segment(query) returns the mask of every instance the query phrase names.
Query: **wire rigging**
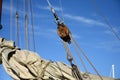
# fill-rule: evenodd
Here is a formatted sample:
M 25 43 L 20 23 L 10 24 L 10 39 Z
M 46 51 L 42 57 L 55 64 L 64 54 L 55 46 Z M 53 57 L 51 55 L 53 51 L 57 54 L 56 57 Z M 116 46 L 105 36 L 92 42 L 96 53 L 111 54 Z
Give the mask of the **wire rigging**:
M 60 8 L 62 16 L 62 19 L 64 23 L 64 14 L 62 5 L 62 1 L 60 0 L 59 0 Z
M 86 66 L 78 50 L 76 45 L 73 40 L 72 38 L 72 40 L 73 44 L 77 54 L 80 60 L 80 62 L 81 62 L 83 67 L 85 71 L 84 76 L 85 77 L 87 78 L 88 76 L 89 80 L 91 80 L 91 78 L 88 71 Z M 72 36 L 72 35 L 71 34 L 71 36 Z
M 93 3 L 96 9 L 96 10 L 98 13 L 103 19 L 108 26 L 111 30 L 111 31 L 118 40 L 120 41 L 120 37 L 116 32 L 114 29 L 115 28 L 111 25 L 113 24 L 110 24 L 110 22 L 108 20 L 100 10 L 100 9 L 96 1 L 97 0 L 92 0 Z
M 102 80 L 103 80 L 103 79 L 95 67 L 89 59 L 86 54 L 80 46 L 79 44 L 78 46 L 78 44 L 72 36 L 71 37 L 74 43 L 81 52 L 86 59 L 94 70 L 100 78 Z
M 24 10 L 25 20 L 25 31 L 26 43 L 26 49 L 30 50 L 29 49 L 29 46 L 28 41 L 29 43 L 28 36 L 28 20 L 27 9 L 27 5 L 26 0 L 24 0 L 24 6 L 25 12 Z
M 69 48 L 66 44 L 67 41 L 70 45 L 70 40 L 72 39 L 73 44 L 74 42 L 74 47 L 78 56 L 79 56 L 81 62 L 83 66 L 87 73 L 88 73 L 87 69 L 81 57 L 79 52 L 77 51 L 80 51 L 85 58 L 94 70 L 97 74 L 101 80 L 103 80 L 103 79 L 99 73 L 98 72 L 94 65 L 92 63 L 87 56 L 80 46 L 78 45 L 74 38 L 73 38 L 71 33 L 67 27 L 68 26 L 65 26 L 64 22 L 58 17 L 54 9 L 50 3 L 49 0 L 47 0 L 49 6 L 54 16 L 56 23 L 58 27 L 58 33 L 62 40 L 62 42 L 66 51 L 67 56 L 67 60 L 70 62 L 72 69 L 73 74 L 76 79 L 79 80 L 83 80 L 83 78 L 82 78 L 79 70 L 78 69 L 77 64 L 69 49 Z M 90 76 L 88 74 L 89 80 L 91 80 Z M 74 63 L 77 65 L 75 65 L 71 62 L 74 61 Z
M 12 16 L 13 12 L 12 14 L 13 10 L 13 0 L 10 0 L 10 38 L 12 41 Z
M 34 23 L 33 18 L 34 20 L 33 13 L 32 4 L 32 0 L 30 0 L 30 9 L 31 15 L 31 19 L 32 31 L 33 40 L 34 48 L 34 53 L 36 50 L 36 45 L 34 32 Z
M 18 0 L 17 0 L 16 7 L 16 39 L 17 37 L 16 42 L 19 47 L 19 20 L 18 7 Z

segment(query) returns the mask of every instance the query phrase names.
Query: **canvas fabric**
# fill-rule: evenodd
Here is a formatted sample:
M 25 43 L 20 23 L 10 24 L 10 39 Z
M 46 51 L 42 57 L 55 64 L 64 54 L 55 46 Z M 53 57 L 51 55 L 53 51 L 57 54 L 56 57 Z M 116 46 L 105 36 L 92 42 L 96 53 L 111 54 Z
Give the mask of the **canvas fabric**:
M 10 41 L 5 41 L 7 40 L 2 41 L 0 38 L 0 54 L 2 54 L 2 63 L 5 70 L 14 80 L 74 80 L 76 79 L 72 76 L 71 67 L 70 67 L 67 65 L 63 63 L 59 62 L 54 62 L 46 60 L 41 58 L 37 53 L 26 50 L 21 50 L 18 48 L 14 46 L 14 42 Z

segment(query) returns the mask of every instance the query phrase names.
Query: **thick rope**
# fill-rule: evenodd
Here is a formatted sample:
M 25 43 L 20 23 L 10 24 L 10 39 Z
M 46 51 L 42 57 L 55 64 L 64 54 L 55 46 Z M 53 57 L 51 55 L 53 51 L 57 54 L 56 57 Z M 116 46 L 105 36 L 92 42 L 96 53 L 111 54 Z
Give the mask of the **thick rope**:
M 71 54 L 69 49 L 67 45 L 66 46 L 66 42 L 62 41 L 63 44 L 66 51 L 67 56 L 67 60 L 70 62 L 72 69 L 73 76 L 78 80 L 83 80 L 79 69 L 75 60 L 72 54 Z M 73 61 L 75 64 L 75 65 L 71 62 Z
M 82 63 L 84 69 L 88 76 L 89 80 L 91 80 L 91 78 L 88 71 L 86 66 L 78 50 L 77 49 L 77 48 L 73 40 L 72 38 L 72 40 L 73 44 L 77 54 L 79 58 L 81 63 Z M 72 35 L 71 34 L 71 36 L 72 36 Z
M 103 80 L 103 79 L 95 67 L 89 59 L 86 54 L 82 49 L 77 43 L 73 37 L 71 36 L 72 39 L 75 44 L 81 52 L 86 59 L 94 70 L 97 74 L 101 80 Z

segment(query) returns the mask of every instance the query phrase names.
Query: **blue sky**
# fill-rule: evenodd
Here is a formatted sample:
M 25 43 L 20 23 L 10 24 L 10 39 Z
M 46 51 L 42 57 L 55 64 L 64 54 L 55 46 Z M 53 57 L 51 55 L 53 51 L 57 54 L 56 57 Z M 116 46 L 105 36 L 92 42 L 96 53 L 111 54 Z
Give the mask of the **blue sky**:
M 120 77 L 120 62 L 119 64 L 120 58 L 120 40 L 118 40 L 104 20 L 98 13 L 94 4 L 94 0 L 50 0 L 51 3 L 55 9 L 58 15 L 63 18 L 65 23 L 68 27 L 72 33 L 73 36 L 79 44 L 97 69 L 101 75 L 108 76 L 110 76 L 111 68 L 112 64 L 116 65 L 115 66 L 115 77 L 118 78 Z M 66 54 L 61 40 L 57 34 L 57 30 L 56 32 L 57 27 L 54 21 L 53 15 L 52 14 L 49 8 L 46 0 L 39 0 L 35 1 L 33 0 L 32 2 L 33 6 L 34 22 L 35 35 L 36 47 L 36 52 L 38 52 L 40 56 L 48 60 L 64 62 L 64 63 L 69 64 L 67 60 L 66 59 Z M 3 28 L 0 32 L 0 36 L 5 38 L 9 40 L 13 40 L 16 41 L 16 29 L 15 14 L 16 10 L 18 11 L 19 17 L 19 23 L 20 33 L 19 37 L 20 39 L 20 43 L 19 47 L 23 49 L 26 49 L 25 42 L 25 30 L 24 11 L 24 7 L 23 0 L 18 0 L 19 3 L 18 5 L 18 9 L 17 10 L 16 7 L 16 2 L 17 0 L 14 0 L 12 4 L 13 4 L 11 9 L 10 2 L 12 0 L 3 0 L 3 7 L 2 20 Z M 120 11 L 120 1 L 118 0 L 96 0 L 97 4 L 99 7 L 100 12 L 103 14 L 113 27 L 114 30 L 120 38 L 120 15 L 119 17 Z M 33 42 L 31 22 L 30 10 L 29 1 L 27 1 L 27 11 L 26 11 L 28 16 L 29 34 L 29 47 L 31 51 L 35 51 L 33 49 Z M 0 64 L 0 80 L 12 80 L 4 71 L 2 66 Z M 75 54 L 75 51 L 73 46 L 71 43 L 70 47 L 71 51 L 76 58 L 78 64 L 82 72 L 84 70 L 79 60 Z M 89 72 L 95 74 L 95 72 L 85 60 L 85 62 L 87 66 Z M 10 22 L 11 20 L 12 30 L 12 38 L 10 38 Z M 10 13 L 12 14 L 11 17 L 13 18 L 10 18 Z

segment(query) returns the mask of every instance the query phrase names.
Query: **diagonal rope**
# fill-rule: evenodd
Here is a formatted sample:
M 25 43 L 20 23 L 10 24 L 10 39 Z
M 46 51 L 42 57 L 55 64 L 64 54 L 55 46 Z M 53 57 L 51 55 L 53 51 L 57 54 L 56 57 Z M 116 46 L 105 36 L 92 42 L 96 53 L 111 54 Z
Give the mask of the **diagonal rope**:
M 96 9 L 96 10 L 98 13 L 103 19 L 108 26 L 111 30 L 111 31 L 118 40 L 120 41 L 120 37 L 116 32 L 114 29 L 114 28 L 107 19 L 100 10 L 100 9 L 96 1 L 97 0 L 92 0 L 92 2 L 94 5 Z
M 76 61 L 70 51 L 68 45 L 67 47 L 66 41 L 65 43 L 62 39 L 62 42 L 66 51 L 67 56 L 67 60 L 70 62 L 72 69 L 72 73 L 74 77 L 78 80 L 83 80 L 81 74 L 80 69 L 79 71 L 78 64 L 77 65 Z M 73 59 L 74 65 L 72 62 Z
M 59 0 L 60 8 L 62 16 L 62 19 L 64 23 L 64 14 L 62 5 L 62 1 L 60 0 Z
M 89 80 L 91 80 L 91 78 L 88 71 L 86 66 L 78 50 L 77 49 L 76 43 L 75 45 L 73 38 L 72 40 L 73 44 L 77 54 L 80 60 L 80 62 L 81 62 L 87 76 L 88 76 Z M 72 36 L 72 35 L 71 34 L 71 36 Z
M 97 74 L 101 80 L 103 80 L 102 76 L 101 76 L 95 67 L 89 59 L 86 54 L 80 46 L 79 44 L 78 46 L 78 44 L 72 36 L 71 37 L 72 39 L 75 44 L 81 52 L 86 59 L 94 70 Z

